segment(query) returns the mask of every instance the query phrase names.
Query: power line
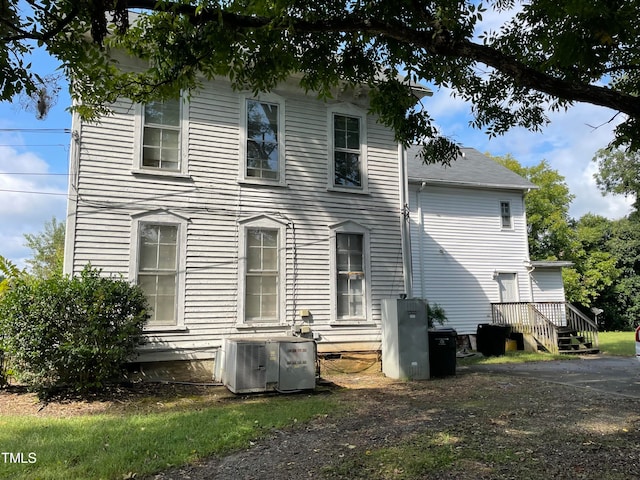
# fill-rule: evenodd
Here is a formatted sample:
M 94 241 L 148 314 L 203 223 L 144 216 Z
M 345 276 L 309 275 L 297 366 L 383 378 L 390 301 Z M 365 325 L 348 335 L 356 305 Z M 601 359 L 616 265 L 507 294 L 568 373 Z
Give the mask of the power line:
M 37 147 L 68 147 L 68 145 L 64 144 L 0 144 L 0 147 L 22 147 L 26 148 Z
M 38 191 L 12 190 L 10 189 L 0 189 L 0 192 L 17 193 L 31 194 L 48 195 L 68 196 L 68 194 L 66 193 L 46 192 Z
M 65 129 L 51 128 L 0 128 L 0 132 L 14 132 L 37 133 L 71 133 L 71 129 L 63 128 Z
M 23 175 L 28 176 L 26 175 L 33 176 L 68 176 L 71 174 L 67 173 L 44 173 L 22 172 L 4 172 L 0 171 L 0 175 Z

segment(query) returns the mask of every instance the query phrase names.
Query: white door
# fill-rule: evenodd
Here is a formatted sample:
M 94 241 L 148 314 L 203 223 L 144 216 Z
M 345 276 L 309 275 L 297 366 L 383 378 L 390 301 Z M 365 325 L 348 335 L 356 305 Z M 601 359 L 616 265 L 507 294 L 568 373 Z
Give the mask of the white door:
M 497 279 L 499 287 L 500 299 L 501 303 L 519 302 L 517 279 L 517 275 L 514 273 L 499 273 Z

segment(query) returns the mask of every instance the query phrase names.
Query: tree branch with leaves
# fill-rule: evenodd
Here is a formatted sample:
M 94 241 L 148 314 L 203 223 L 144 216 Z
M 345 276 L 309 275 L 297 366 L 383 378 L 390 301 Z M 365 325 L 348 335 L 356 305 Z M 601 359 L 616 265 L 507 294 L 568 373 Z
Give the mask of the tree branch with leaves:
M 568 108 L 575 102 L 585 102 L 619 111 L 626 117 L 616 130 L 615 144 L 637 150 L 640 146 L 640 75 L 638 54 L 640 39 L 640 1 L 583 0 L 575 2 L 490 0 L 486 7 L 474 1 L 422 0 L 335 0 L 327 3 L 308 0 L 203 1 L 105 0 L 65 0 L 29 1 L 33 14 L 25 14 L 16 0 L 7 0 L 0 11 L 0 67 L 4 80 L 0 85 L 0 99 L 7 100 L 22 92 L 35 93 L 39 76 L 33 66 L 22 61 L 38 42 L 58 59 L 73 88 L 77 111 L 87 119 L 107 112 L 110 104 L 120 95 L 139 101 L 176 96 L 180 90 L 196 90 L 204 79 L 227 76 L 235 88 L 267 91 L 294 74 L 303 88 L 329 98 L 339 85 L 364 85 L 370 88 L 373 113 L 394 130 L 400 143 L 424 142 L 429 160 L 452 160 L 455 150 L 449 142 L 443 141 L 427 109 L 414 106 L 405 86 L 420 82 L 452 89 L 456 95 L 472 103 L 473 125 L 497 136 L 517 125 L 536 131 L 548 123 L 547 111 Z M 112 54 L 115 48 L 146 62 L 147 67 L 137 73 L 120 67 Z M 490 10 L 506 18 L 499 30 L 482 32 L 482 20 Z M 134 9 L 138 15 L 132 22 L 127 12 Z

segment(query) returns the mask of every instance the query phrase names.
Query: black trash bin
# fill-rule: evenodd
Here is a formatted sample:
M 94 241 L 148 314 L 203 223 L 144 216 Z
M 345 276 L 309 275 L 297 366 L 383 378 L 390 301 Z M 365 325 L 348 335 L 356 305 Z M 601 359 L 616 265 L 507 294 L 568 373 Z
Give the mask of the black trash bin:
M 485 356 L 501 356 L 505 354 L 505 349 L 506 341 L 511 331 L 510 326 L 490 324 L 479 324 L 477 328 L 477 350 Z
M 449 328 L 444 329 L 431 329 L 428 331 L 429 343 L 429 351 L 430 377 L 442 377 L 456 375 L 457 333 L 455 329 Z

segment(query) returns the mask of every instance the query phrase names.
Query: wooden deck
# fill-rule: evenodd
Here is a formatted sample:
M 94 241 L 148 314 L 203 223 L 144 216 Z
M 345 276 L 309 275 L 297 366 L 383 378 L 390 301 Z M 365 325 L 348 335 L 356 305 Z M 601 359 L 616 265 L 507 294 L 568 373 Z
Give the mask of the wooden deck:
M 512 331 L 531 336 L 537 344 L 539 349 L 553 353 L 577 354 L 582 353 L 595 353 L 599 352 L 597 324 L 569 303 L 563 302 L 514 302 L 512 303 L 492 303 L 492 320 L 494 324 L 510 326 Z

